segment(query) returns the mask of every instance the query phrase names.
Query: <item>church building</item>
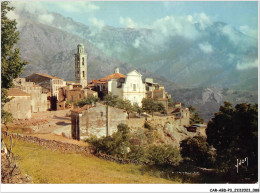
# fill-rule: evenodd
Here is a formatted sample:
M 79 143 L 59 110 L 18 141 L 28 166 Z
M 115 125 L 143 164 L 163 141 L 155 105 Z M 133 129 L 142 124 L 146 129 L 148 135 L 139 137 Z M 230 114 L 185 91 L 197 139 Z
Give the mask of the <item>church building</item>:
M 125 78 L 114 79 L 110 79 L 108 82 L 108 92 L 111 92 L 112 94 L 117 96 L 122 99 L 126 99 L 130 101 L 133 104 L 137 103 L 140 106 L 143 104 L 141 103 L 143 98 L 146 98 L 146 93 L 145 84 L 143 83 L 142 76 L 140 73 L 135 70 L 131 71 L 132 72 L 127 73 Z M 115 73 L 119 73 L 119 69 L 117 67 L 115 70 Z

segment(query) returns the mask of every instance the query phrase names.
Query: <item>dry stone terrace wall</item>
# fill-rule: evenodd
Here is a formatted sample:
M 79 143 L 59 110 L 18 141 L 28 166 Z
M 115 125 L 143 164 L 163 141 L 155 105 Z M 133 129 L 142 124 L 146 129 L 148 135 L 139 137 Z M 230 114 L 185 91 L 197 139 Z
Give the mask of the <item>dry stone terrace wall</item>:
M 25 142 L 37 144 L 49 149 L 51 149 L 55 151 L 59 151 L 67 153 L 77 153 L 90 154 L 94 152 L 93 148 L 89 146 L 82 146 L 74 144 L 66 143 L 53 140 L 49 140 L 36 137 L 32 136 L 25 135 L 19 134 L 9 134 L 7 135 L 12 135 L 13 137 L 23 141 Z
M 19 134 L 8 134 L 19 140 L 21 140 L 25 142 L 37 144 L 49 149 L 51 149 L 55 151 L 60 151 L 66 153 L 76 153 L 89 154 L 93 154 L 99 158 L 103 159 L 107 161 L 112 161 L 121 164 L 132 164 L 141 165 L 150 164 L 147 162 L 142 162 L 135 160 L 126 159 L 114 157 L 113 156 L 97 152 L 90 146 L 81 146 L 74 144 L 66 143 L 53 140 L 49 140 L 36 137 Z M 3 131 L 2 134 L 3 136 Z

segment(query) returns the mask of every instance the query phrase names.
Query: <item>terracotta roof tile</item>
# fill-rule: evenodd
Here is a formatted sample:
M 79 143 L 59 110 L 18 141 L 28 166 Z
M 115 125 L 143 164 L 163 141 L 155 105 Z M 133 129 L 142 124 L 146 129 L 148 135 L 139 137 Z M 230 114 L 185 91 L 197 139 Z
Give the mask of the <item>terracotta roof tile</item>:
M 10 88 L 8 91 L 8 96 L 31 96 L 29 94 L 17 88 Z
M 107 83 L 107 80 L 92 80 L 92 83 L 105 84 Z
M 120 73 L 114 73 L 112 74 L 111 74 L 107 76 L 100 79 L 101 81 L 104 80 L 117 79 L 122 78 L 126 78 L 126 76 Z

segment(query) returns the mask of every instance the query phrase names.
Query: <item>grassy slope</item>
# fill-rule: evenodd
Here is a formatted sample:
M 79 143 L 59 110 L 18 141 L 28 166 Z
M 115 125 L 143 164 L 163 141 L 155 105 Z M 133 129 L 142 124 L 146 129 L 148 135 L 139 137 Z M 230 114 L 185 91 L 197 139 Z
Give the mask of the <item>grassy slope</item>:
M 87 183 L 106 183 L 110 184 L 115 183 L 128 183 L 132 184 L 141 183 L 157 183 L 161 184 L 168 183 L 179 183 L 181 182 L 171 181 L 162 178 L 158 178 L 154 176 L 150 176 L 147 172 L 142 172 L 142 166 L 138 166 L 130 164 L 128 165 L 122 165 L 97 158 L 93 156 L 86 156 L 79 154 L 71 154 L 54 151 L 47 149 L 35 144 L 27 143 L 18 140 L 14 148 L 14 153 L 19 156 L 18 163 L 22 173 L 25 173 L 32 177 L 34 183 Z

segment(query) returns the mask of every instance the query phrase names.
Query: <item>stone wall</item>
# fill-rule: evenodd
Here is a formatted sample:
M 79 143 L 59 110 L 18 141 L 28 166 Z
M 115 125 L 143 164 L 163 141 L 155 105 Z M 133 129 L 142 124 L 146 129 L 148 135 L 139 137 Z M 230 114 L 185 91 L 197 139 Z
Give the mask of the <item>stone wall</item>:
M 75 89 L 71 90 L 66 90 L 66 98 L 67 100 L 77 102 L 75 101 L 81 100 L 86 97 L 87 97 L 87 92 L 83 90 L 79 89 Z
M 27 119 L 31 118 L 31 96 L 15 96 L 12 100 L 5 104 L 4 108 L 3 109 L 11 113 L 14 119 Z
M 40 86 L 34 84 L 36 83 L 32 82 L 26 82 L 25 78 L 16 78 L 18 79 L 14 79 L 13 82 L 15 86 L 15 88 L 18 88 L 23 91 L 27 93 L 31 96 L 31 113 L 38 112 L 47 111 L 48 107 L 47 97 L 47 93 L 43 93 L 43 88 Z
M 127 114 L 124 110 L 108 106 L 108 115 L 107 113 L 107 109 L 106 105 L 101 104 L 97 103 L 95 107 L 92 107 L 86 110 L 79 112 L 72 111 L 71 121 L 72 125 L 71 124 L 72 132 L 72 136 L 74 139 L 78 139 L 77 134 L 79 128 L 80 138 L 81 140 L 86 138 L 91 135 L 94 135 L 98 137 L 110 135 L 117 131 L 117 125 L 121 123 L 126 123 L 126 120 Z
M 33 136 L 24 135 L 20 134 L 8 134 L 11 135 L 19 140 L 21 140 L 25 142 L 37 144 L 49 149 L 56 151 L 59 151 L 67 153 L 77 153 L 90 154 L 94 152 L 93 148 L 90 146 L 80 146 L 75 144 L 60 142 L 61 141 L 49 140 L 40 138 Z

